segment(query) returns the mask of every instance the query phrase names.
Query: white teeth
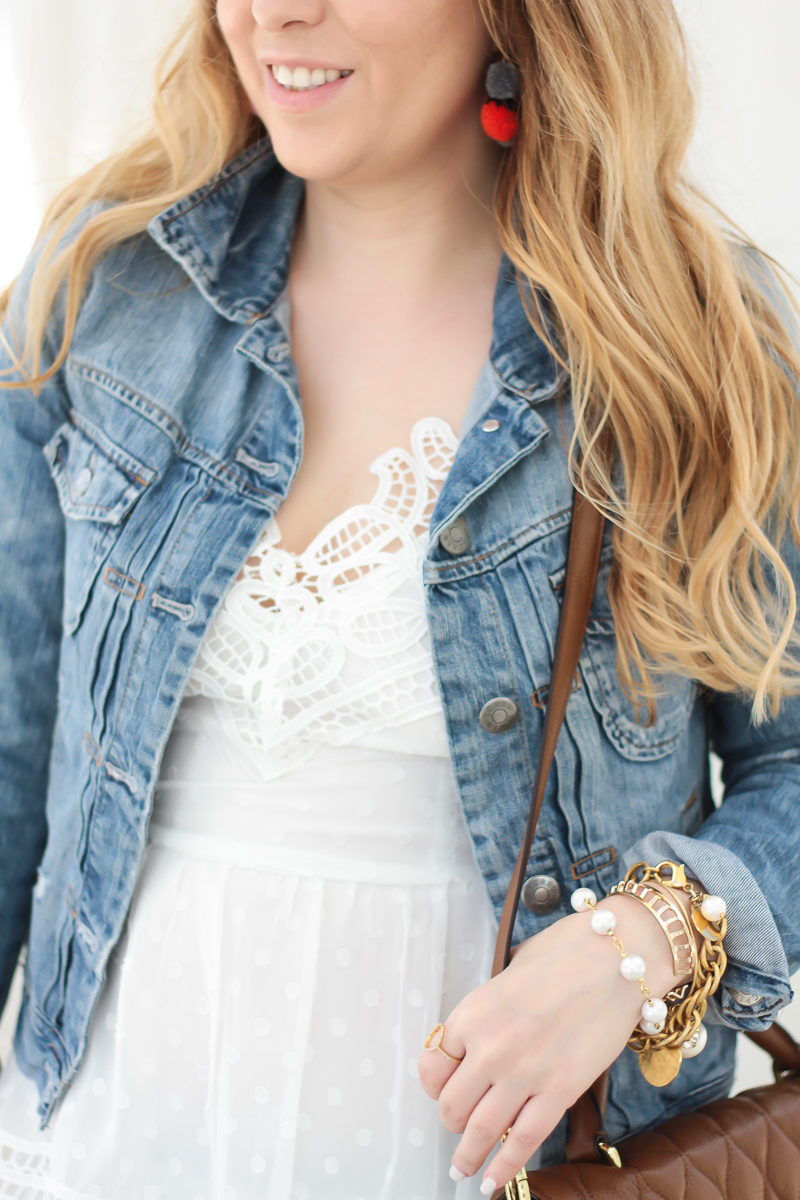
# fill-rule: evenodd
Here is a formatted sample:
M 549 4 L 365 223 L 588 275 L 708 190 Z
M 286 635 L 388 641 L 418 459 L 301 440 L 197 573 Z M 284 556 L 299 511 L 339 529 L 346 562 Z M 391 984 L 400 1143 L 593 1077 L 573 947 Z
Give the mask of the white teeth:
M 271 69 L 274 77 L 281 86 L 290 90 L 309 90 L 334 81 L 353 72 L 349 70 L 327 69 L 317 68 L 311 69 L 304 66 L 297 67 L 292 69 L 284 65 L 272 65 Z

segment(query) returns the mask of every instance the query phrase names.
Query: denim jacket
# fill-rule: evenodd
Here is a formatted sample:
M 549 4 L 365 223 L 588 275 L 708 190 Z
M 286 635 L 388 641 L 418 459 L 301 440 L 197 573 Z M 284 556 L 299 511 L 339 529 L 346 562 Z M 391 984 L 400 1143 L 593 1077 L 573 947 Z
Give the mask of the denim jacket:
M 147 231 L 115 247 L 92 272 L 67 362 L 37 395 L 28 389 L 0 392 L 0 997 L 3 1003 L 21 946 L 27 944 L 23 1002 L 14 1042 L 18 1062 L 37 1083 L 42 1128 L 79 1067 L 110 953 L 121 933 L 142 861 L 159 762 L 194 659 L 211 617 L 291 483 L 300 462 L 303 429 L 297 375 L 279 303 L 286 293 L 290 241 L 304 189 L 262 142 L 241 154 L 214 180 L 153 219 Z M 729 1089 L 736 1030 L 764 1028 L 791 996 L 790 971 L 800 965 L 800 895 L 796 885 L 800 792 L 800 701 L 792 698 L 770 724 L 754 729 L 745 698 L 703 693 L 688 678 L 666 677 L 654 725 L 639 725 L 616 677 L 614 627 L 607 593 L 612 547 L 607 536 L 586 639 L 529 865 L 531 909 L 521 909 L 515 935 L 526 938 L 569 911 L 569 892 L 585 883 L 604 894 L 634 861 L 675 858 L 729 904 L 728 968 L 709 1014 L 709 1045 L 662 1090 L 645 1083 L 629 1050 L 613 1065 L 607 1131 L 615 1139 Z M 525 824 L 550 675 L 569 531 L 571 497 L 566 448 L 570 430 L 569 378 L 528 324 L 512 266 L 504 259 L 497 279 L 491 354 L 472 397 L 453 462 L 434 509 L 423 570 L 427 618 L 455 776 L 474 850 L 494 906 L 500 911 Z M 18 284 L 4 336 L 19 340 L 26 284 L 35 256 Z M 712 802 L 709 749 L 723 760 L 724 803 Z M 52 361 L 60 342 L 61 300 L 50 318 L 44 361 Z M 564 1121 L 545 1146 L 545 1162 L 563 1155 Z M 800 586 L 797 554 L 788 558 Z

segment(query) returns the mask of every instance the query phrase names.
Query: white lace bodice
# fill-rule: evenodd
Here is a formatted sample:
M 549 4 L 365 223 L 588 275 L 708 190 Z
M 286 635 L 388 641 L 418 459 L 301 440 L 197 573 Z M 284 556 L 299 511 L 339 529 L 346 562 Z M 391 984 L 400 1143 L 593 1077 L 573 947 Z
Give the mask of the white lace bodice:
M 185 697 L 204 697 L 213 704 L 213 721 L 247 755 L 259 778 L 272 778 L 307 758 L 320 742 L 337 745 L 357 742 L 393 749 L 393 730 L 413 733 L 415 753 L 447 754 L 447 742 L 428 641 L 420 566 L 427 545 L 430 516 L 458 442 L 450 425 L 439 417 L 425 417 L 413 424 L 409 450 L 393 447 L 376 458 L 369 468 L 379 481 L 371 502 L 352 506 L 329 522 L 301 555 L 281 548 L 278 519 L 273 516 L 213 618 L 190 677 Z M 202 715 L 184 702 L 183 717 Z

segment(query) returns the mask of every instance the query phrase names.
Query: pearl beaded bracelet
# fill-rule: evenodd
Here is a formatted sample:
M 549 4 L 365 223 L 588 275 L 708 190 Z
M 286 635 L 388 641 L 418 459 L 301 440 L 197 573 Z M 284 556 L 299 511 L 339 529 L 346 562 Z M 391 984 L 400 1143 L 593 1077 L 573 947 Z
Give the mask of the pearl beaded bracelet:
M 583 887 L 572 893 L 570 899 L 574 912 L 592 911 L 591 928 L 598 935 L 610 937 L 621 956 L 619 967 L 620 974 L 629 981 L 639 983 L 640 989 L 645 998 L 641 1011 L 642 1019 L 638 1026 L 645 1032 L 651 1032 L 644 1026 L 652 1027 L 652 1033 L 661 1032 L 667 1013 L 667 1006 L 662 1000 L 654 998 L 644 979 L 646 964 L 644 958 L 637 954 L 627 954 L 622 942 L 616 935 L 616 916 L 610 909 L 598 909 L 596 893 L 591 888 Z

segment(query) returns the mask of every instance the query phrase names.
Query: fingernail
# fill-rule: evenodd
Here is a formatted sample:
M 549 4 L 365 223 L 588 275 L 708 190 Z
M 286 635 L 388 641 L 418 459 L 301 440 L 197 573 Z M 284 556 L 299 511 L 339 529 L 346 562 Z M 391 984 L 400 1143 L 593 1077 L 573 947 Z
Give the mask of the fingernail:
M 459 1183 L 465 1180 L 466 1176 L 458 1170 L 459 1169 L 452 1164 L 449 1171 L 449 1176 L 453 1182 Z
M 483 1181 L 480 1187 L 480 1191 L 482 1195 L 489 1196 L 498 1189 L 498 1185 L 494 1179 L 490 1177 L 486 1177 Z

